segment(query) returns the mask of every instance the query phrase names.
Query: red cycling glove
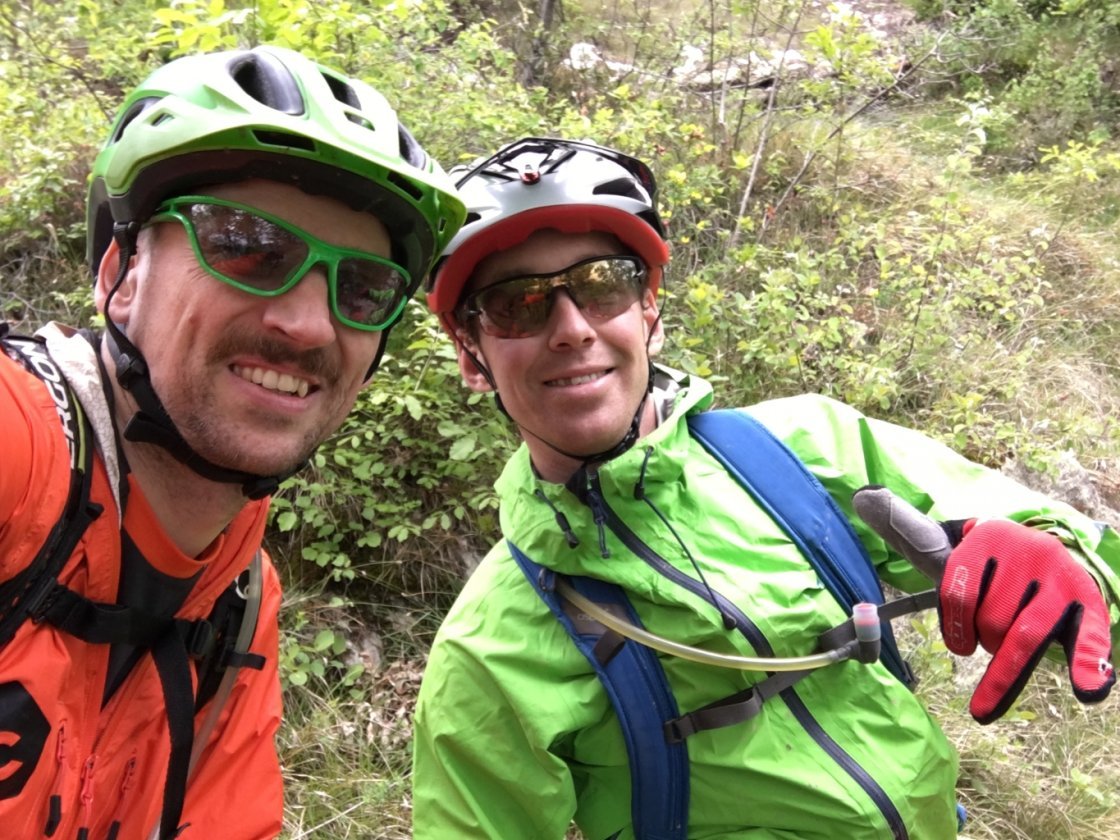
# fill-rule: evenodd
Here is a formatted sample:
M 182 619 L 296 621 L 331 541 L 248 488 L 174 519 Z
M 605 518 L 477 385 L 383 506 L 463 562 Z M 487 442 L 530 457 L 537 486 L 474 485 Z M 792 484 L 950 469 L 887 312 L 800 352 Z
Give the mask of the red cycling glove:
M 942 635 L 949 650 L 960 655 L 972 655 L 978 643 L 993 656 L 972 697 L 969 711 L 981 725 L 1002 717 L 1015 699 L 1052 641 L 1060 642 L 1065 651 L 1074 693 L 1082 703 L 1105 700 L 1115 680 L 1111 657 L 1109 610 L 1095 580 L 1068 552 L 1058 537 L 1008 520 L 970 521 L 945 524 L 948 531 L 956 524 L 964 536 L 949 556 L 939 590 Z

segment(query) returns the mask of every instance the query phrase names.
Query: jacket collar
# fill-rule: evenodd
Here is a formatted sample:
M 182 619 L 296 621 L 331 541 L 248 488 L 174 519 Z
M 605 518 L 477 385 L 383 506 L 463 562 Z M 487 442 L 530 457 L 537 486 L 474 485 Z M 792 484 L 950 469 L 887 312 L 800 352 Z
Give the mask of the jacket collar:
M 500 516 L 502 532 L 536 560 L 559 570 L 587 573 L 583 570 L 565 569 L 567 557 L 578 564 L 577 555 L 588 560 L 598 557 L 597 544 L 599 538 L 591 511 L 579 497 L 590 478 L 581 472 L 565 485 L 545 481 L 538 476 L 532 466 L 527 446 L 521 444 L 494 485 L 501 500 Z M 609 504 L 635 504 L 635 489 L 640 482 L 647 491 L 678 481 L 687 459 L 691 438 L 686 421 L 689 414 L 706 409 L 712 401 L 712 388 L 706 381 L 665 367 L 658 367 L 654 393 L 658 406 L 659 425 L 619 457 L 598 466 L 596 480 Z M 554 550 L 563 545 L 572 531 L 585 550 L 556 554 Z M 542 550 L 550 553 L 550 557 L 536 556 Z

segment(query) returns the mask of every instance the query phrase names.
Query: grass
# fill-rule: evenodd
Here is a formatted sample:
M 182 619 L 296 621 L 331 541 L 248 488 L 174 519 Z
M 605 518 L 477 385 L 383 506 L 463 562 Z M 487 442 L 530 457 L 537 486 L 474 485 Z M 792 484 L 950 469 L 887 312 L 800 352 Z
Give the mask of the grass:
M 968 700 L 988 661 L 984 653 L 965 660 L 947 653 L 937 631 L 935 615 L 927 612 L 897 636 L 922 679 L 917 692 L 941 724 L 962 757 L 958 796 L 970 814 L 964 833 L 972 840 L 1072 840 L 1115 836 L 1120 795 L 1120 762 L 1114 748 L 1120 733 L 1119 700 L 1114 696 L 1099 705 L 1082 705 L 1072 696 L 1064 664 L 1044 660 L 1009 713 L 994 723 L 980 727 L 967 713 Z
M 303 838 L 329 838 L 340 840 L 400 840 L 411 837 L 410 796 L 408 773 L 411 714 L 420 680 L 422 660 L 397 660 L 386 665 L 356 689 L 341 696 L 320 682 L 288 693 L 285 699 L 286 722 L 282 730 L 279 745 L 288 793 L 283 836 L 291 840 Z

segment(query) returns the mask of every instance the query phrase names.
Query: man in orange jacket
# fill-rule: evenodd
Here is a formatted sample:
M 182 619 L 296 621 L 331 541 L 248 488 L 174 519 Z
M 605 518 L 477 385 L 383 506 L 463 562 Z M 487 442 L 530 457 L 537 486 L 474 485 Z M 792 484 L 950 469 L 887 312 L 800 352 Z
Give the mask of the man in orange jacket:
M 281 778 L 273 739 L 281 717 L 277 667 L 279 587 L 276 571 L 260 550 L 270 493 L 341 423 L 378 364 L 387 335 L 432 261 L 463 221 L 463 208 L 441 168 L 428 158 L 377 91 L 287 50 L 264 48 L 183 58 L 160 68 L 127 99 L 92 170 L 88 242 L 97 305 L 107 324 L 103 335 L 47 326 L 36 342 L 6 340 L 0 366 L 0 626 L 12 632 L 0 649 L 0 823 L 4 837 L 236 840 L 276 837 L 282 824 Z M 221 691 L 199 695 L 215 605 L 251 565 L 262 592 L 250 644 L 221 663 L 237 665 Z M 28 577 L 69 504 L 71 479 L 90 493 L 76 508 L 93 520 L 61 556 L 61 568 Z

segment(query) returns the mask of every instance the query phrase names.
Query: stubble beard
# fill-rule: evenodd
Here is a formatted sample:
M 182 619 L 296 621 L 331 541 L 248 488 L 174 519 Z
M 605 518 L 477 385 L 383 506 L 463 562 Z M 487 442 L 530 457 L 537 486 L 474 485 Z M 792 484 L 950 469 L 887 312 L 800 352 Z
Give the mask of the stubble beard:
M 240 415 L 248 421 L 232 421 L 228 409 L 223 412 L 211 390 L 201 383 L 209 380 L 204 376 L 199 380 L 178 382 L 171 392 L 183 396 L 181 400 L 167 401 L 167 410 L 188 445 L 199 455 L 212 463 L 225 468 L 262 476 L 285 475 L 296 470 L 308 460 L 322 441 L 338 428 L 345 416 L 337 405 L 314 425 L 292 440 L 293 433 L 304 421 L 293 421 L 287 425 L 273 414 L 248 410 Z M 229 359 L 241 354 L 254 356 L 276 365 L 292 365 L 319 381 L 321 390 L 337 396 L 340 385 L 340 365 L 321 349 L 297 351 L 270 339 L 227 336 L 207 353 L 204 371 L 228 370 Z

